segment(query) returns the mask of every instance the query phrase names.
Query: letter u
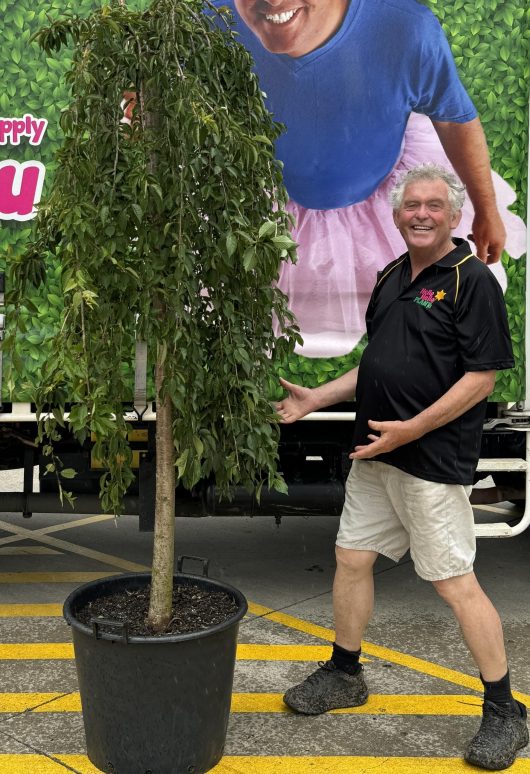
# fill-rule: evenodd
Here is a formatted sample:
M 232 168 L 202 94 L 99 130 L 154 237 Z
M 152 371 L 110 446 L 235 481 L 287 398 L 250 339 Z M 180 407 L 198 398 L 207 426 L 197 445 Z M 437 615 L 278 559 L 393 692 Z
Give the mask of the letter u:
M 0 163 L 0 219 L 26 221 L 36 216 L 35 206 L 40 200 L 46 167 L 39 161 L 28 161 L 21 164 L 15 160 L 8 160 Z

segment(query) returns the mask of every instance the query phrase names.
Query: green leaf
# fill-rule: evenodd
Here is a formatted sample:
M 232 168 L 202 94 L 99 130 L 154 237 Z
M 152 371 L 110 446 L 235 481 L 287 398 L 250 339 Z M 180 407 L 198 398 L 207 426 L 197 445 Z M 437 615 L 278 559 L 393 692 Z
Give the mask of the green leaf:
M 275 223 L 271 221 L 267 221 L 262 224 L 259 230 L 258 235 L 260 239 L 270 235 L 276 232 L 276 228 L 277 228 Z
M 139 204 L 134 203 L 130 205 L 135 215 L 138 222 L 141 223 L 144 214 L 142 208 Z
M 237 236 L 233 233 L 229 233 L 226 238 L 226 247 L 227 253 L 229 258 L 233 256 L 237 248 Z
M 246 249 L 243 255 L 243 264 L 245 271 L 250 271 L 256 266 L 257 258 L 255 246 L 252 245 Z
M 290 237 L 286 235 L 280 235 L 273 237 L 271 241 L 276 245 L 281 247 L 288 248 L 295 247 L 296 243 Z

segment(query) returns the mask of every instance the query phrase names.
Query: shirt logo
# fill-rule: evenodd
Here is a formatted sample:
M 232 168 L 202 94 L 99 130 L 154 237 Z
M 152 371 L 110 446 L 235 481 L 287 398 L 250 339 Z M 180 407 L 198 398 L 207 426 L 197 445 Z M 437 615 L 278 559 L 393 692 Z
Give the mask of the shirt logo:
M 430 309 L 435 302 L 443 300 L 447 293 L 443 290 L 439 290 L 435 292 L 431 289 L 422 288 L 419 295 L 414 298 L 413 302 L 418 304 L 422 306 L 427 309 Z

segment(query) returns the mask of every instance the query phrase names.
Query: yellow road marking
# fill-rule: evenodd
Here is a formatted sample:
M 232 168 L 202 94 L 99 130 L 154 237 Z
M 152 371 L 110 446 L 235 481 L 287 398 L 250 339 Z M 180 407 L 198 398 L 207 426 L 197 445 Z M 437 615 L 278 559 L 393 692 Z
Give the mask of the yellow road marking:
M 394 715 L 433 715 L 448 716 L 481 715 L 482 701 L 478 696 L 464 695 L 376 695 L 370 696 L 366 704 L 358 707 L 333 710 L 331 714 Z M 64 712 L 81 712 L 80 693 L 74 692 L 69 694 L 53 693 L 0 693 L 0 713 L 18 713 L 30 710 L 37 713 Z M 282 700 L 282 693 L 233 693 L 232 698 L 231 711 L 235 713 L 286 713 L 290 712 Z
M 0 584 L 31 584 L 36 583 L 40 584 L 59 583 L 83 583 L 120 574 L 116 572 L 108 571 L 106 572 L 14 572 L 0 573 Z
M 101 774 L 101 770 L 95 767 L 86 756 L 78 755 L 64 755 L 58 754 L 53 757 L 69 766 L 80 774 Z M 65 774 L 63 767 L 60 773 L 58 771 L 57 774 Z M 0 774 L 4 774 L 1 769 L 0 770 Z
M 14 533 L 26 539 L 35 540 L 40 543 L 72 553 L 81 555 L 88 558 L 111 565 L 130 572 L 145 571 L 150 569 L 144 565 L 128 561 L 121 558 L 59 539 L 47 536 L 41 531 L 34 531 L 18 526 L 13 525 L 8 522 L 0 521 L 0 528 L 8 532 Z
M 483 686 L 479 679 L 458 671 L 444 667 L 426 660 L 419 658 L 394 650 L 363 641 L 362 650 L 367 655 L 375 657 L 466 688 L 482 692 Z M 271 609 L 255 603 L 249 603 L 249 612 L 293 629 L 333 642 L 335 637 L 334 630 L 314 624 L 281 612 L 275 612 Z M 519 692 L 513 691 L 515 697 L 526 704 L 530 703 L 530 695 Z
M 58 531 L 91 525 L 92 524 L 116 519 L 115 515 L 101 514 L 97 514 L 70 521 L 48 526 L 37 530 L 38 534 L 47 534 Z
M 477 770 L 469 766 L 461 758 L 448 758 L 376 757 L 339 756 L 327 757 L 312 757 L 226 756 L 211 770 L 211 774 L 284 774 L 372 774 L 383 771 L 389 774 L 471 774 Z M 528 774 L 530 770 L 530 759 L 518 758 L 510 769 L 510 774 Z M 0 768 L 0 774 L 4 773 Z
M 70 643 L 12 643 L 10 644 L 0 644 L 0 660 L 49 660 L 74 659 L 73 645 Z
M 482 709 L 482 701 L 478 696 L 466 695 L 380 695 L 374 694 L 369 697 L 367 704 L 357 707 L 334 710 L 329 714 L 350 714 L 377 715 L 381 714 L 396 715 L 448 715 L 452 716 L 469 715 L 481 715 Z M 231 711 L 239 713 L 284 713 L 289 711 L 282 700 L 282 694 L 264 693 L 233 693 Z
M 17 713 L 24 712 L 28 710 L 39 711 L 52 712 L 77 712 L 81 711 L 80 699 L 78 693 L 68 695 L 63 698 L 63 694 L 55 693 L 0 693 L 0 713 Z
M 44 535 L 50 533 L 87 525 L 98 522 L 114 519 L 115 516 L 98 514 L 93 516 L 86 517 L 72 521 L 64 522 L 31 531 L 32 537 L 38 538 L 39 535 Z M 17 534 L 0 538 L 0 545 L 4 545 L 26 539 L 25 537 L 24 537 Z
M 29 754 L 0 754 L 0 774 L 65 774 L 65 765 L 70 766 L 74 770 L 80 774 L 101 774 L 100 770 L 93 766 L 86 756 L 76 755 L 56 755 L 51 757 L 47 757 L 43 755 Z
M 461 758 L 424 757 L 426 758 L 398 757 L 325 756 L 317 757 L 300 756 L 292 757 L 266 756 L 224 756 L 218 765 L 211 770 L 211 774 L 302 774 L 373 774 L 381 771 L 390 774 L 470 774 L 477 770 L 467 765 Z M 55 754 L 52 759 L 41 755 L 29 754 L 8 754 L 0 756 L 0 774 L 64 774 L 65 770 L 63 764 L 70 767 L 81 774 L 101 774 L 100 770 L 95 768 L 86 756 Z M 530 759 L 518 758 L 510 769 L 510 774 L 530 774 Z
M 60 555 L 63 553 L 57 550 L 44 546 L 17 546 L 13 547 L 7 547 L 0 548 L 0 555 L 3 556 L 38 555 Z
M 330 653 L 329 646 L 297 645 L 238 644 L 237 653 L 237 659 L 242 660 L 291 661 L 324 661 L 329 659 Z M 366 663 L 366 659 L 360 659 Z
M 57 617 L 62 615 L 62 605 L 58 604 L 0 604 L 0 618 L 5 617 L 37 617 L 41 616 L 50 617 Z

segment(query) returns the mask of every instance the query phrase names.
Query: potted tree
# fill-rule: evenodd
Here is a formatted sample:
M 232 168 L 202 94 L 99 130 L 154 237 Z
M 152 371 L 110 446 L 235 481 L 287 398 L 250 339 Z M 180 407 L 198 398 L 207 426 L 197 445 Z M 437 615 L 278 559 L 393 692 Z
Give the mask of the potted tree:
M 274 285 L 281 261 L 295 259 L 279 164 L 274 160 L 273 143 L 280 130 L 265 109 L 249 55 L 233 37 L 229 20 L 202 0 L 155 0 L 141 13 L 114 1 L 85 18 L 73 16 L 54 22 L 38 33 L 38 42 L 48 54 L 73 41 L 73 63 L 68 75 L 73 101 L 61 118 L 64 138 L 51 191 L 38 210 L 35 237 L 26 252 L 11 264 L 11 298 L 16 307 L 24 302 L 28 285 L 42 282 L 50 256 L 61 265 L 64 315 L 35 397 L 39 418 L 39 439 L 50 458 L 49 472 L 63 479 L 75 475 L 54 456 L 53 443 L 65 424 L 82 444 L 90 433 L 95 437 L 94 453 L 107 469 L 101 479 L 101 500 L 106 512 L 120 514 L 123 496 L 134 477 L 123 406 L 132 398 L 130 373 L 136 341 L 145 342 L 154 374 L 156 401 L 156 508 L 152 574 L 100 581 L 77 590 L 65 603 L 65 616 L 72 623 L 89 758 L 102 770 L 119 774 L 202 772 L 214 766 L 222 754 L 228 716 L 238 622 L 247 608 L 244 598 L 235 589 L 192 576 L 174 575 L 175 478 L 189 489 L 202 477 L 214 476 L 220 492 L 227 496 L 232 485 L 286 489 L 277 467 L 278 428 L 267 395 L 271 356 L 282 357 L 292 350 L 297 333 L 284 297 Z M 221 596 L 227 619 L 196 633 L 170 634 L 174 621 L 174 577 L 180 596 L 189 587 Z M 150 597 L 147 617 L 138 626 L 95 609 L 97 599 L 108 601 L 117 593 L 119 609 L 131 599 Z M 120 103 L 127 89 L 138 95 L 135 120 L 124 125 Z M 282 336 L 276 339 L 271 328 L 275 314 Z

